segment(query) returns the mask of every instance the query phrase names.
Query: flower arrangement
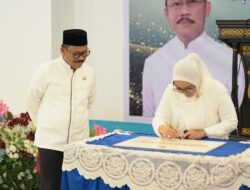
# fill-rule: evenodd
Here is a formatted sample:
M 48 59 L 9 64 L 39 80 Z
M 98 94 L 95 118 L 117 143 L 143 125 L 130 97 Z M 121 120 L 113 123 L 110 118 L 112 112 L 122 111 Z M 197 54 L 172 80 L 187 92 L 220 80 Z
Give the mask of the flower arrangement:
M 28 114 L 29 113 L 22 113 L 18 116 L 14 116 L 8 109 L 7 105 L 0 99 L 0 162 L 0 190 L 4 189 L 13 190 L 20 189 L 31 190 L 38 189 L 39 182 L 39 178 L 38 171 L 39 173 L 38 160 L 38 152 L 37 148 L 33 145 L 34 137 L 35 127 L 32 122 Z
M 100 135 L 107 134 L 108 133 L 107 129 L 102 126 L 95 123 L 94 124 L 93 128 L 90 129 L 90 137 L 99 136 Z

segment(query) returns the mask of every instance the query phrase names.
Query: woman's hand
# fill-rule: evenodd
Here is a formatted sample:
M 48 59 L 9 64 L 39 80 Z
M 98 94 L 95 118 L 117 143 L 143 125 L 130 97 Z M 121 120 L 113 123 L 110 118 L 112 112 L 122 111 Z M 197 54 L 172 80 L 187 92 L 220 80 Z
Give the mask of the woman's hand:
M 161 125 L 158 129 L 158 131 L 161 136 L 161 137 L 170 138 L 177 138 L 178 136 L 178 131 L 170 126 L 166 125 Z
M 206 131 L 203 129 L 191 129 L 186 131 L 182 137 L 182 138 L 187 139 L 194 139 L 192 140 L 197 139 L 201 139 L 206 136 Z

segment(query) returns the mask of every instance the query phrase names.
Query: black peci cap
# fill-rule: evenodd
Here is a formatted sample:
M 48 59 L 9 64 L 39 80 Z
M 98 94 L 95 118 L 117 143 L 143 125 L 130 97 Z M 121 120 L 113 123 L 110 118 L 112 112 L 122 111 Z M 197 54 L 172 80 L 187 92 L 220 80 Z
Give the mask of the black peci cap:
M 63 44 L 65 45 L 80 46 L 84 46 L 88 44 L 87 39 L 87 32 L 83 30 L 79 29 L 72 29 L 68 30 L 64 30 L 63 33 Z

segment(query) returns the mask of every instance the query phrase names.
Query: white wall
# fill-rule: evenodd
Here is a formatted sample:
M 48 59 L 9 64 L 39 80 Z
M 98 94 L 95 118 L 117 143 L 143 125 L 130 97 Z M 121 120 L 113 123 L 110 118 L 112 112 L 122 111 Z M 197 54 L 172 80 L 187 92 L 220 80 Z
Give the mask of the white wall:
M 52 19 L 51 17 L 52 38 L 52 42 L 51 40 L 52 46 L 52 50 L 51 48 L 52 54 L 52 59 L 54 59 L 60 56 L 60 47 L 62 43 L 63 32 L 62 31 L 66 29 L 69 29 L 74 28 L 74 1 L 68 0 L 51 0 L 51 11 Z
M 123 0 L 75 0 L 75 26 L 79 28 L 86 29 L 88 32 L 88 37 L 89 47 L 91 51 L 91 55 L 88 58 L 87 64 L 89 64 L 96 70 L 97 88 L 97 97 L 92 111 L 91 118 L 94 119 L 123 121 L 123 77 L 123 41 L 124 37 L 123 24 Z
M 3 99 L 8 105 L 11 111 L 16 114 L 25 111 L 27 95 L 29 88 L 29 82 L 31 78 L 31 74 L 36 67 L 43 62 L 48 61 L 51 56 L 51 7 L 50 0 L 35 1 L 33 0 L 0 0 L 1 3 L 0 8 L 0 21 L 1 25 L 0 38 L 0 56 L 1 54 L 0 63 L 0 99 Z
M 123 41 L 124 37 L 123 26 L 123 0 L 107 0 L 103 1 L 97 0 L 44 0 L 40 1 L 28 0 L 1 0 L 0 12 L 1 26 L 0 38 L 1 42 L 0 51 L 1 55 L 0 70 L 0 99 L 3 99 L 14 113 L 25 111 L 25 106 L 28 93 L 30 80 L 34 71 L 40 64 L 60 55 L 59 49 L 62 42 L 62 30 L 70 28 L 80 28 L 85 29 L 88 33 L 89 46 L 91 53 L 86 63 L 92 66 L 96 71 L 97 85 L 97 97 L 91 113 L 91 119 L 123 121 Z

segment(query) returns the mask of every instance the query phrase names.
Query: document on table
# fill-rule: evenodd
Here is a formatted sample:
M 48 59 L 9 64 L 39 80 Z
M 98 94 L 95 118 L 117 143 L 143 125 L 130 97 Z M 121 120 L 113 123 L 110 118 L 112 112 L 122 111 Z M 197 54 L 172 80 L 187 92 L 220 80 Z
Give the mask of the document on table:
M 145 137 L 141 136 L 135 138 L 118 143 L 113 145 L 113 146 L 120 147 L 141 148 L 147 149 L 164 150 L 176 151 L 187 152 L 206 153 L 219 147 L 225 144 L 226 142 L 213 141 L 199 140 L 178 139 L 171 139 L 155 137 Z

